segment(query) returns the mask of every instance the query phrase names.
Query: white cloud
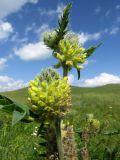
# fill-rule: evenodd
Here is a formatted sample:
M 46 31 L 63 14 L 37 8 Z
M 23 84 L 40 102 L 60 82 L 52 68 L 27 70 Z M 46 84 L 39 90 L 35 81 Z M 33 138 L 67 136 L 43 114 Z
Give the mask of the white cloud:
M 74 81 L 74 75 L 73 74 L 69 74 L 68 78 L 68 82 L 72 85 Z
M 118 5 L 120 4 L 116 5 L 116 9 L 119 10 L 120 9 L 120 5 Z
M 13 78 L 6 76 L 4 76 L 0 75 L 0 92 L 7 91 L 9 91 L 18 89 L 28 86 L 28 83 L 26 83 L 22 80 L 14 80 Z
M 61 4 L 58 4 L 56 9 L 50 9 L 48 10 L 39 8 L 39 10 L 38 10 L 41 16 L 42 15 L 51 16 L 59 14 L 58 15 L 59 17 L 62 13 L 65 6 L 63 3 L 59 3 Z
M 30 3 L 34 3 L 34 4 L 38 2 L 38 0 L 8 0 L 10 1 L 6 0 L 0 0 L 0 18 L 4 18 L 9 15 L 9 14 L 14 13 L 20 10 L 25 4 Z
M 5 83 L 13 80 L 13 79 L 7 76 L 0 76 L 0 83 Z
M 40 26 L 38 28 L 34 22 L 32 25 L 27 27 L 25 31 L 26 36 L 29 32 L 32 32 L 36 34 L 37 34 L 38 38 L 40 39 L 44 38 L 43 37 L 44 32 L 49 31 L 51 30 L 48 24 L 44 23 Z
M 6 22 L 0 21 L 0 40 L 7 39 L 9 36 L 13 31 L 13 29 L 12 25 L 8 22 Z
M 28 39 L 25 38 L 21 39 L 20 40 L 19 36 L 17 32 L 14 36 L 11 37 L 11 41 L 19 43 L 22 43 L 23 44 L 21 48 L 15 48 L 14 51 L 14 55 L 15 55 L 22 59 L 22 60 L 29 61 L 34 60 L 45 59 L 51 56 L 51 52 L 49 48 L 48 50 L 48 47 L 44 44 L 42 40 L 44 32 L 50 30 L 49 26 L 48 24 L 44 24 L 42 25 L 38 28 L 37 29 L 34 23 L 32 26 L 33 27 L 26 28 L 26 35 L 28 32 L 33 30 L 33 32 L 37 33 L 39 40 L 38 42 L 32 43 L 27 43 Z
M 40 15 L 44 15 L 51 16 L 55 14 L 56 14 L 55 10 L 48 10 L 48 11 L 45 9 L 39 8 L 38 10 L 40 14 Z
M 38 32 L 41 34 L 43 32 L 49 29 L 49 25 L 48 24 L 44 24 L 41 26 L 40 27 L 37 31 Z
M 11 55 L 10 53 L 9 55 L 3 58 L 0 58 L 0 70 L 2 70 L 9 65 L 7 65 L 8 60 L 12 59 L 13 57 L 12 53 Z
M 79 85 L 80 86 L 87 87 L 91 87 L 100 86 L 108 84 L 116 84 L 120 83 L 120 77 L 112 74 L 105 73 L 101 73 L 101 74 L 90 79 L 81 80 L 83 81 L 79 82 L 78 86 Z
M 38 0 L 29 0 L 28 2 L 36 4 L 37 2 L 38 4 Z
M 41 38 L 41 41 L 45 32 L 50 30 L 49 25 L 48 24 L 44 24 L 42 25 L 37 29 L 35 31 L 37 34 L 40 40 Z
M 19 45 L 24 44 L 28 42 L 28 37 L 27 36 L 22 38 L 20 36 L 17 31 L 15 34 L 11 36 L 10 40 L 11 42 L 15 42 L 17 44 L 21 44 Z
M 59 17 L 60 15 L 61 17 L 61 13 L 62 14 L 65 7 L 66 6 L 62 3 L 60 3 L 57 7 L 56 13 L 57 12 Z
M 32 23 L 31 26 L 28 26 L 25 31 L 26 36 L 29 32 L 30 32 L 36 29 L 35 26 L 36 28 L 36 23 Z
M 114 35 L 118 33 L 119 29 L 119 27 L 113 27 L 110 32 L 110 35 Z
M 106 34 L 113 35 L 117 34 L 119 31 L 120 30 L 118 26 L 116 26 L 109 28 L 105 28 L 105 29 L 98 32 L 92 33 L 82 32 L 78 33 L 79 42 L 84 45 L 84 43 L 88 42 L 86 41 L 98 40 L 104 35 Z M 120 21 L 120 17 L 118 17 L 117 19 L 118 23 Z
M 19 56 L 22 60 L 28 61 L 33 60 L 45 59 L 51 56 L 51 51 L 46 47 L 42 41 L 35 43 L 30 43 L 25 45 L 21 48 L 15 50 L 15 55 Z
M 94 9 L 94 14 L 96 14 L 96 15 L 100 13 L 101 11 L 101 7 L 98 7 Z
M 92 60 L 86 60 L 86 62 L 82 65 L 83 67 L 84 68 L 90 64 L 93 63 L 97 62 L 96 61 L 95 59 L 90 59 Z
M 4 69 L 7 65 L 6 66 L 7 60 L 7 58 L 0 58 L 0 70 Z
M 109 29 L 107 28 L 105 28 L 103 32 L 104 34 L 105 32 L 105 34 L 109 32 Z
M 80 43 L 83 44 L 87 42 L 88 41 L 93 40 L 97 40 L 101 38 L 102 32 L 98 32 L 91 34 L 82 32 L 78 34 L 79 40 Z

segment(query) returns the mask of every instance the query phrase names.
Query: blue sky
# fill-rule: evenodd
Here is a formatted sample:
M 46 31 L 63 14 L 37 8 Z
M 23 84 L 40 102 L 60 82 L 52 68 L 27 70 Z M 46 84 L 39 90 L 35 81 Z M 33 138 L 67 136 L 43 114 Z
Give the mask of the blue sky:
M 51 55 L 51 51 L 46 48 L 42 41 L 43 33 L 48 30 L 55 28 L 57 24 L 57 20 L 61 13 L 64 7 L 71 0 L 18 0 L 20 1 L 12 0 L 1 0 L 0 3 L 0 91 L 17 89 L 26 86 L 29 80 L 34 78 L 36 74 L 40 73 L 41 69 L 54 65 L 56 61 Z M 97 86 L 106 84 L 111 83 L 120 83 L 120 0 L 76 0 L 72 0 L 73 4 L 70 17 L 71 21 L 70 22 L 69 29 L 77 33 L 80 41 L 85 48 L 95 45 L 101 42 L 103 43 L 101 47 L 97 49 L 95 53 L 91 56 L 81 72 L 81 80 L 77 81 L 77 75 L 75 70 L 69 73 L 69 77 L 71 84 L 79 86 Z

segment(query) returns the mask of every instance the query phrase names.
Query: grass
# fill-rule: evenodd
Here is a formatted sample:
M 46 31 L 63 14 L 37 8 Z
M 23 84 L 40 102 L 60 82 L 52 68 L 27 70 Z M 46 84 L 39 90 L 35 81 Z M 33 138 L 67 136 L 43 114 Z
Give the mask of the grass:
M 27 92 L 27 88 L 23 88 L 23 89 L 12 91 L 5 92 L 1 93 L 3 95 L 10 98 L 15 101 L 20 102 L 18 103 L 23 103 L 23 104 L 27 102 L 27 98 L 28 96 Z
M 93 113 L 96 118 L 100 120 L 102 128 L 104 131 L 112 131 L 120 129 L 120 115 L 119 117 L 120 111 L 120 85 L 114 84 L 112 85 L 108 85 L 100 87 L 92 88 L 84 88 L 72 87 L 72 98 L 73 104 L 72 113 L 69 117 L 73 124 L 75 129 L 81 129 L 84 125 L 85 119 L 85 115 L 88 113 Z M 1 115 L 0 121 L 1 119 L 4 123 L 3 127 L 1 127 L 0 132 L 0 160 L 34 160 L 34 158 L 36 154 L 36 150 L 35 150 L 38 139 L 34 136 L 32 136 L 32 134 L 34 130 L 36 125 L 35 123 L 27 124 L 23 125 L 22 123 L 18 123 L 16 126 L 12 127 L 10 125 L 11 120 L 9 115 L 6 114 L 1 111 L 0 112 L 0 117 Z M 103 158 L 103 153 L 105 149 L 105 147 L 109 147 L 109 150 L 114 150 L 115 148 L 119 149 L 120 147 L 120 135 L 112 135 L 108 137 L 99 135 L 97 135 L 90 138 L 89 147 L 90 155 L 92 160 L 102 160 Z M 2 93 L 4 95 L 18 102 L 23 103 L 27 103 L 27 88 L 26 88 L 15 91 Z M 81 143 L 79 135 L 76 134 L 76 140 L 78 147 L 78 153 L 80 152 L 79 149 L 81 147 L 82 143 Z M 115 159 L 115 160 L 119 160 L 120 158 L 119 152 L 118 150 L 118 154 Z

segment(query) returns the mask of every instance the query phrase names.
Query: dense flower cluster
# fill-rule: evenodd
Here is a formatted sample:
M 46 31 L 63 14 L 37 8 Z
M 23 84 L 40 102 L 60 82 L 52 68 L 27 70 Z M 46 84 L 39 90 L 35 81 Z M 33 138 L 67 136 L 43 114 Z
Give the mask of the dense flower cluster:
M 49 83 L 52 81 L 60 79 L 60 76 L 54 69 L 50 68 L 46 68 L 48 69 L 44 69 L 41 73 L 40 76 L 38 76 L 40 82 L 45 81 L 47 81 Z
M 63 117 L 65 113 L 69 111 L 71 104 L 71 92 L 70 87 L 67 81 L 67 78 L 61 79 L 59 79 L 48 81 L 45 80 L 41 81 L 42 76 L 38 76 L 40 77 L 35 78 L 35 80 L 31 80 L 29 86 L 28 93 L 29 91 L 29 100 L 32 104 L 32 108 L 31 108 L 33 112 L 41 116 L 44 116 L 44 118 L 48 118 L 59 117 Z
M 73 32 L 69 32 L 65 35 L 64 39 L 60 40 L 58 45 L 56 49 L 55 51 L 54 49 L 53 56 L 59 60 L 58 64 L 55 65 L 56 68 L 58 68 L 62 66 L 64 66 L 68 67 L 69 70 L 73 67 L 77 69 L 78 70 L 79 70 L 83 67 L 82 66 L 81 64 L 85 63 L 85 62 L 87 58 L 86 53 L 84 53 L 85 49 L 86 48 L 81 47 L 81 45 L 80 45 L 78 36 L 74 33 Z M 48 47 L 52 49 L 55 44 L 54 42 L 56 38 L 57 34 L 56 31 L 49 31 L 51 32 L 46 32 L 44 36 L 44 42 Z
M 59 60 L 59 66 L 58 68 L 62 66 L 62 65 L 66 65 L 70 70 L 73 67 L 77 68 L 76 69 L 80 70 L 82 66 L 80 65 L 83 64 L 86 60 L 86 56 L 85 52 L 84 54 L 82 54 L 85 50 L 84 48 L 80 47 L 78 43 L 71 43 L 71 41 L 67 39 L 63 39 L 65 40 L 61 40 L 59 44 L 59 52 L 55 52 L 54 56 Z
M 44 37 L 44 42 L 49 48 L 54 49 L 55 45 L 56 38 L 57 36 L 57 32 L 55 31 L 47 31 L 49 32 L 45 32 Z
M 70 31 L 65 35 L 64 39 L 66 40 L 70 40 L 69 41 L 71 44 L 75 43 L 79 45 L 80 46 L 81 45 L 79 39 L 78 35 L 75 33 Z

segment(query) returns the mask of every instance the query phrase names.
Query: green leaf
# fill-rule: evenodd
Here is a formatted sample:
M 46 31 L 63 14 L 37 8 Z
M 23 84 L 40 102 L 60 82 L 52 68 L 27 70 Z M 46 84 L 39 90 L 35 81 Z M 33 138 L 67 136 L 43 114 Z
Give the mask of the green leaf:
M 53 66 L 55 67 L 53 68 L 57 69 L 61 67 L 61 62 L 59 62 Z
M 12 127 L 14 125 L 22 119 L 24 118 L 25 114 L 26 113 L 21 113 L 17 111 L 13 111 L 12 123 Z
M 23 119 L 25 118 L 23 117 L 29 116 L 30 112 L 29 114 L 29 107 L 27 105 L 19 104 L 6 97 L 2 95 L 0 95 L 0 109 L 1 109 L 6 112 L 12 114 L 13 114 L 12 123 L 12 125 L 16 124 L 17 122 Z
M 56 50 L 61 39 L 62 40 L 63 39 L 65 35 L 68 31 L 67 27 L 68 27 L 69 22 L 69 18 L 70 10 L 72 6 L 72 5 L 70 2 L 65 8 L 63 11 L 63 15 L 61 17 L 58 21 L 58 28 L 54 30 L 57 32 L 56 38 L 54 42 L 54 46 L 55 46 L 54 50 Z
M 91 57 L 92 52 L 93 54 L 94 52 L 97 48 L 101 46 L 102 43 L 101 43 L 96 46 L 91 47 L 86 50 L 85 50 L 83 54 L 86 53 L 86 57 L 87 59 L 90 55 Z

